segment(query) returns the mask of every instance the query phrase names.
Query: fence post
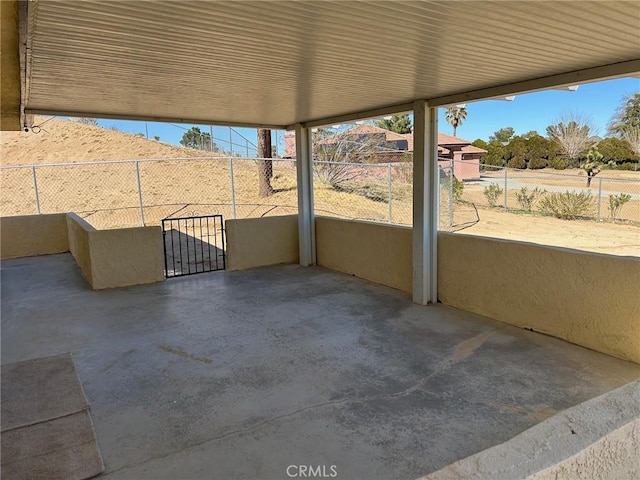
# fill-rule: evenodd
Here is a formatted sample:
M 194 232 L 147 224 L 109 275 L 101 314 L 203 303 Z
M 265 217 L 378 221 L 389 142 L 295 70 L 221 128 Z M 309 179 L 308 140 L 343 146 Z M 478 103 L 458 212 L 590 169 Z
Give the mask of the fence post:
M 233 157 L 230 157 L 229 160 L 230 182 L 231 193 L 232 209 L 232 213 L 233 219 L 236 219 L 236 209 L 235 188 L 234 184 L 233 161 Z
M 506 165 L 504 168 L 504 206 L 505 210 L 508 210 L 508 169 Z
M 449 228 L 451 228 L 454 222 L 454 216 L 453 207 L 454 209 L 453 200 L 453 195 L 454 173 L 454 166 L 455 168 L 453 157 L 450 160 L 450 165 L 449 188 L 449 197 L 448 201 L 449 205 Z
M 392 223 L 392 174 L 391 165 L 392 164 L 388 163 L 388 209 L 389 223 Z
M 35 164 L 32 167 L 32 172 L 34 187 L 35 196 L 36 204 L 37 214 L 41 214 L 38 186 L 37 181 Z
M 229 129 L 229 135 L 230 151 L 230 155 L 233 156 L 233 150 L 232 135 L 232 131 L 230 126 Z
M 598 192 L 597 213 L 597 222 L 600 222 L 601 214 L 601 206 L 602 186 L 602 178 L 599 178 Z
M 140 174 L 139 166 L 139 162 L 137 161 L 135 162 L 138 192 L 139 199 L 140 217 L 142 226 L 146 225 L 145 224 L 144 212 L 142 194 Z
M 436 169 L 437 176 L 436 185 L 437 193 L 436 197 L 438 204 L 436 210 L 437 214 L 437 218 L 435 218 L 435 222 L 437 226 L 437 230 L 441 230 L 440 222 L 441 212 L 441 183 L 443 172 L 443 168 L 438 163 Z

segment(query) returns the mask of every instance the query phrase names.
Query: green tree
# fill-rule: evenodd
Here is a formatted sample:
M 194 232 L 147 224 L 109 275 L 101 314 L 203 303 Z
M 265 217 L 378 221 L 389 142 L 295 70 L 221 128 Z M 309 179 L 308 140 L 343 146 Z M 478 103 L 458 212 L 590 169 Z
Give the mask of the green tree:
M 525 155 L 528 168 L 533 169 L 543 168 L 547 166 L 552 158 L 555 157 L 555 151 L 552 142 L 537 134 L 533 134 L 526 139 L 526 151 Z
M 72 119 L 73 120 L 85 125 L 95 126 L 99 126 L 98 123 L 97 119 L 93 118 L 83 117 L 77 117 Z
M 511 140 L 505 149 L 505 151 L 507 166 L 511 168 L 526 168 L 527 146 L 527 142 L 524 138 L 517 136 Z
M 514 138 L 515 134 L 515 130 L 511 127 L 506 127 L 498 130 L 494 132 L 494 134 L 489 137 L 489 142 L 496 141 L 506 144 L 510 142 Z
M 480 148 L 487 150 L 488 144 L 488 143 L 483 140 L 478 138 L 472 142 L 472 145 L 477 147 Z
M 586 161 L 581 164 L 579 167 L 586 171 L 587 175 L 587 187 L 589 187 L 592 179 L 595 176 L 601 171 L 605 164 L 603 162 L 603 155 L 599 152 L 596 146 L 590 148 L 589 152 L 588 152 Z
M 540 136 L 538 132 L 534 130 L 532 130 L 520 136 L 523 138 L 527 140 L 531 139 L 531 138 L 536 136 Z
M 399 115 L 394 115 L 389 119 L 375 120 L 374 123 L 377 127 L 392 131 L 399 134 L 404 134 L 411 133 L 411 129 L 412 125 L 411 119 L 408 114 L 403 114 Z
M 466 107 L 446 107 L 445 119 L 448 123 L 452 125 L 453 129 L 453 135 L 455 138 L 457 129 L 466 120 L 467 116 L 467 112 Z
M 485 165 L 498 166 L 504 166 L 506 161 L 506 147 L 500 142 L 496 140 L 487 143 L 485 147 L 480 147 L 487 150 L 487 154 L 481 158 L 481 163 Z
M 621 103 L 617 108 L 608 125 L 608 134 L 618 137 L 623 137 L 624 131 L 629 128 L 633 128 L 640 129 L 640 93 L 637 92 L 633 94 L 624 96 Z
M 616 137 L 610 137 L 599 142 L 597 146 L 600 153 L 602 154 L 605 161 L 621 162 L 627 160 L 635 160 L 637 157 L 627 141 Z
M 184 133 L 182 138 L 179 143 L 185 147 L 203 150 L 218 151 L 218 147 L 212 142 L 211 135 L 206 132 L 202 132 L 199 127 L 192 127 Z

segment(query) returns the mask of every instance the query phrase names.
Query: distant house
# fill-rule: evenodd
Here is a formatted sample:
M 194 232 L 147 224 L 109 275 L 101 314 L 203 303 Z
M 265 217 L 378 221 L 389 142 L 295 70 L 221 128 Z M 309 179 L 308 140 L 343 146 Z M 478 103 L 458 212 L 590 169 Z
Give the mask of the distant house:
M 333 136 L 322 139 L 320 143 L 329 145 L 346 140 L 363 143 L 368 141 L 378 149 L 376 159 L 378 163 L 391 163 L 403 161 L 407 153 L 413 153 L 413 134 L 400 134 L 371 125 L 360 125 Z M 438 164 L 443 167 L 448 167 L 453 159 L 454 167 L 454 174 L 458 180 L 474 180 L 480 178 L 480 159 L 487 151 L 472 145 L 469 141 L 441 133 L 438 133 Z M 285 158 L 295 158 L 295 134 L 288 131 L 285 135 Z

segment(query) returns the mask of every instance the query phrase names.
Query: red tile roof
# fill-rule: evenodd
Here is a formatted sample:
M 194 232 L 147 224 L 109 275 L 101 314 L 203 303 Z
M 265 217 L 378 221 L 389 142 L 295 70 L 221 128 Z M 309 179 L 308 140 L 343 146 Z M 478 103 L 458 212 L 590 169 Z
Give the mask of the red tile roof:
M 408 146 L 407 151 L 413 152 L 414 143 L 412 133 L 406 134 L 400 134 L 369 124 L 362 124 L 328 138 L 319 141 L 319 143 L 332 143 L 332 138 L 345 135 L 385 134 L 386 142 L 401 141 L 406 141 Z M 450 154 L 450 149 L 445 147 L 462 146 L 461 151 L 464 153 L 486 153 L 486 150 L 473 146 L 469 141 L 456 137 L 438 132 L 438 149 L 439 153 Z M 285 144 L 286 156 L 295 157 L 295 146 L 294 133 L 287 132 L 285 135 Z
M 469 145 L 472 143 L 463 139 L 442 133 L 438 133 L 438 145 Z

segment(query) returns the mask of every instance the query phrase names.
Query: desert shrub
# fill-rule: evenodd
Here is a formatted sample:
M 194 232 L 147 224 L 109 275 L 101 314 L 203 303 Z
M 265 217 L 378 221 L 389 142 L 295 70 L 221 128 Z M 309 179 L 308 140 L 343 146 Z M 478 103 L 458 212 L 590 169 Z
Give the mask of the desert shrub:
M 496 183 L 491 183 L 489 186 L 485 187 L 483 192 L 488 202 L 489 206 L 494 207 L 499 196 L 500 197 L 504 190 Z
M 461 180 L 460 182 L 454 175 L 453 180 L 453 195 L 454 201 L 460 201 L 462 198 L 463 193 L 464 189 L 464 184 Z
M 342 187 L 349 182 L 361 178 L 366 172 L 361 167 L 343 162 L 314 162 L 313 167 L 316 178 L 322 183 L 335 189 Z
M 548 164 L 546 159 L 542 158 L 534 158 L 528 161 L 528 168 L 531 169 L 540 169 L 545 168 Z
M 464 183 L 460 181 L 454 176 L 450 176 L 442 171 L 441 172 L 440 188 L 441 192 L 449 192 L 451 188 L 452 190 L 453 201 L 461 201 L 464 189 Z M 453 184 L 450 183 L 452 180 Z
M 611 220 L 615 221 L 615 220 L 619 214 L 622 207 L 625 204 L 631 199 L 631 195 L 625 193 L 621 193 L 617 195 L 609 195 L 609 208 L 610 216 Z
M 522 209 L 531 212 L 534 205 L 546 191 L 541 189 L 537 187 L 529 193 L 528 187 L 522 187 L 520 190 L 515 192 L 516 198 Z
M 549 165 L 553 168 L 557 170 L 562 170 L 566 169 L 569 165 L 569 161 L 561 157 L 555 157 L 550 161 Z
M 635 171 L 637 167 L 637 163 L 629 162 L 625 162 L 620 164 L 619 164 L 616 169 L 620 170 L 624 170 Z
M 545 196 L 540 202 L 540 210 L 545 214 L 553 216 L 557 218 L 565 219 L 569 220 L 588 216 L 590 211 L 593 206 L 594 200 L 589 192 L 571 192 L 567 191 L 564 193 L 552 193 Z
M 507 164 L 508 168 L 519 169 L 525 169 L 526 167 L 526 163 L 524 159 L 520 157 L 514 157 L 509 160 Z

